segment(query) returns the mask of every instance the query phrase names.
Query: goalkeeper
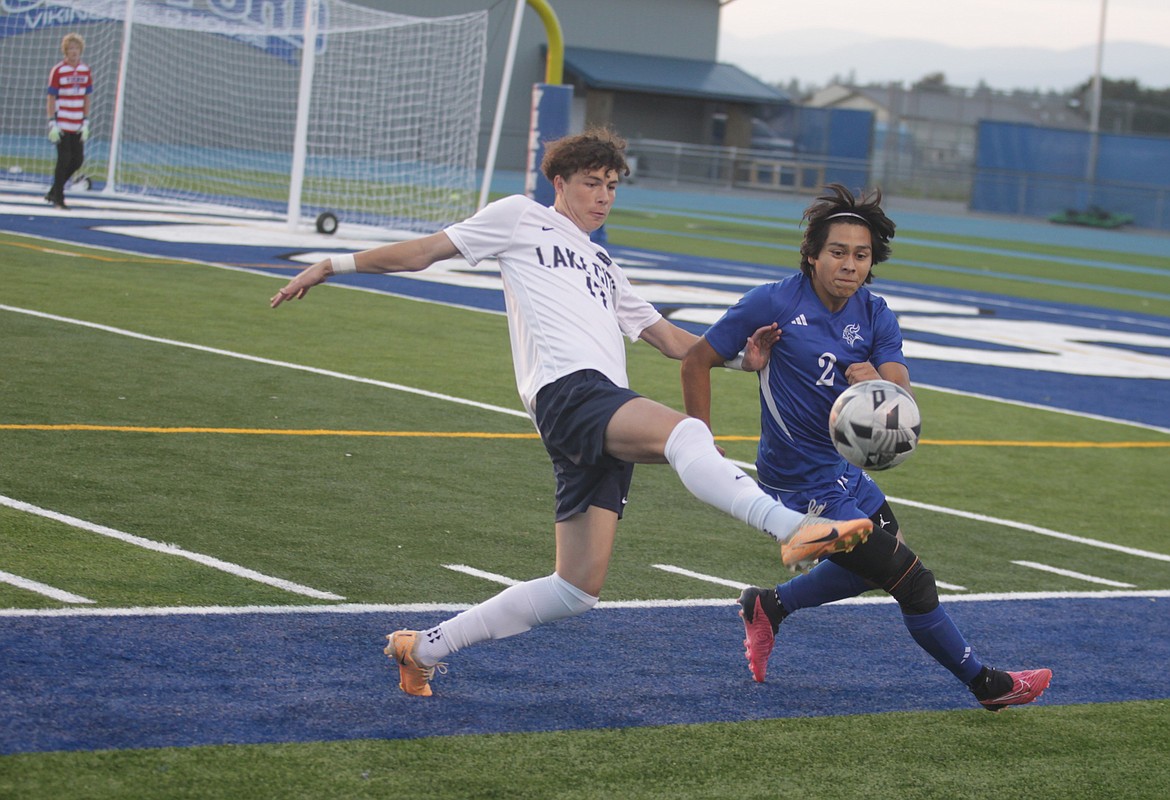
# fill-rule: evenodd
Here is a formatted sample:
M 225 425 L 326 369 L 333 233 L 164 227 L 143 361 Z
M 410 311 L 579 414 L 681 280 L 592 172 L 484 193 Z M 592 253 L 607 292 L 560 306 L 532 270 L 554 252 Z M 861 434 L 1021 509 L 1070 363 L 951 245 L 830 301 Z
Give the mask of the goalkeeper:
M 64 58 L 52 68 L 49 76 L 47 92 L 48 138 L 57 148 L 57 159 L 53 184 L 45 196 L 46 200 L 59 209 L 65 209 L 64 186 L 84 162 L 84 144 L 89 137 L 90 96 L 93 89 L 92 71 L 81 59 L 85 44 L 83 38 L 78 33 L 69 33 L 62 38 L 61 47 Z

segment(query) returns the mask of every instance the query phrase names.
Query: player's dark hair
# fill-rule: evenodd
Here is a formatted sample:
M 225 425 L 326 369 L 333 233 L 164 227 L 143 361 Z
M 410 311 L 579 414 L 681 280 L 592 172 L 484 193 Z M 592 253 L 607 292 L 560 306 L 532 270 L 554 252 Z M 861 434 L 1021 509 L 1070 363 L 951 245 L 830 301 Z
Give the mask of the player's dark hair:
M 829 193 L 820 196 L 804 211 L 803 220 L 807 225 L 800 248 L 802 272 L 807 276 L 814 270 L 810 260 L 816 258 L 824 247 L 831 225 L 837 223 L 864 225 L 869 228 L 871 235 L 871 264 L 875 266 L 887 260 L 891 252 L 889 241 L 895 236 L 895 224 L 885 214 L 880 205 L 882 197 L 880 189 L 876 189 L 871 193 L 860 192 L 856 198 L 844 185 L 833 183 L 825 186 Z M 864 282 L 870 283 L 874 276 L 872 269 Z
M 567 180 L 577 173 L 597 169 L 612 170 L 622 177 L 628 176 L 630 172 L 624 153 L 627 144 L 626 140 L 610 130 L 603 128 L 592 128 L 582 133 L 561 138 L 547 144 L 541 165 L 541 171 L 550 182 L 558 175 Z

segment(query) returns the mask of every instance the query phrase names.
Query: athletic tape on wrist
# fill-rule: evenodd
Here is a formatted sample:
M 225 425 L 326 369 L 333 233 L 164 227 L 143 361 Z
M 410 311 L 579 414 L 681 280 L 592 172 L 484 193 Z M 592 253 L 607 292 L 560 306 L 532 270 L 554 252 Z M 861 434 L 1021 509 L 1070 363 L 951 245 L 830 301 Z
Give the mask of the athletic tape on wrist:
M 353 273 L 357 271 L 355 258 L 353 254 L 344 254 L 330 256 L 331 268 L 334 275 Z
M 745 353 L 741 351 L 738 355 L 731 359 L 729 359 L 723 362 L 723 367 L 734 370 L 745 370 L 744 365 L 744 361 Z

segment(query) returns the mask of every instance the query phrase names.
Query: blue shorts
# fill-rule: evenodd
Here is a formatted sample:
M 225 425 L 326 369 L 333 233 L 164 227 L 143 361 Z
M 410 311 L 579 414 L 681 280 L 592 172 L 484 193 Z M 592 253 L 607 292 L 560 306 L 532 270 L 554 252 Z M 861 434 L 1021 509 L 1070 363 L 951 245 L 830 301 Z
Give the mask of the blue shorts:
M 563 521 L 595 505 L 622 515 L 632 479 L 633 463 L 617 459 L 604 452 L 605 431 L 612 416 L 621 406 L 641 395 L 616 385 L 601 373 L 594 370 L 582 370 L 565 376 L 541 388 L 535 402 L 535 421 L 543 443 L 552 460 L 556 479 L 556 522 Z
M 886 496 L 869 475 L 859 468 L 850 466 L 835 482 L 821 485 L 813 489 L 793 491 L 787 491 L 761 484 L 761 488 L 789 508 L 800 513 L 810 513 L 814 511 L 820 516 L 838 520 L 847 520 L 872 517 L 886 506 Z

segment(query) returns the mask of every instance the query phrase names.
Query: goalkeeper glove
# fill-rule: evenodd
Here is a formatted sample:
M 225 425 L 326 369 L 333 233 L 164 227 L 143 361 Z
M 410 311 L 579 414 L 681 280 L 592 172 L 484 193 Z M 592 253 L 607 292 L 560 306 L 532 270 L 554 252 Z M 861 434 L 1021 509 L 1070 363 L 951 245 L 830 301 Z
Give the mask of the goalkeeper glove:
M 82 126 L 80 130 L 80 138 L 83 143 L 87 141 L 90 135 L 90 130 L 89 123 L 87 118 L 84 118 Z
M 48 133 L 48 138 L 51 143 L 56 144 L 60 141 L 61 135 L 61 130 L 57 123 L 56 119 L 50 119 L 48 124 L 49 128 Z

